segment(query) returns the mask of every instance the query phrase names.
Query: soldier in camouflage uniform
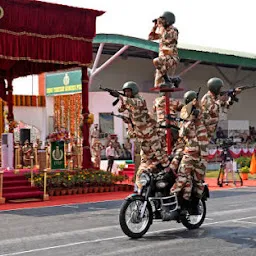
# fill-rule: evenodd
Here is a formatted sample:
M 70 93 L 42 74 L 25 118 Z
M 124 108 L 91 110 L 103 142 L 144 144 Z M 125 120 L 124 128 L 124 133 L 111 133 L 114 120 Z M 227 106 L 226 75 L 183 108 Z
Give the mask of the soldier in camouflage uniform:
M 183 192 L 183 198 L 182 207 L 185 209 L 189 208 L 189 201 L 191 197 L 192 189 L 192 182 L 193 180 L 194 194 L 192 198 L 192 209 L 197 209 L 198 202 L 202 195 L 204 188 L 203 183 L 207 161 L 208 152 L 207 151 L 207 147 L 209 142 L 206 128 L 203 121 L 202 111 L 198 102 L 196 99 L 197 95 L 195 91 L 188 91 L 184 96 L 186 106 L 184 106 L 181 112 L 181 117 L 186 120 L 182 126 L 180 130 L 180 137 L 184 140 L 185 144 L 183 155 L 179 168 L 178 172 L 178 176 L 175 183 L 171 189 L 171 193 L 176 193 Z M 193 106 L 197 106 L 195 110 Z
M 160 40 L 159 45 L 159 57 L 154 59 L 153 62 L 156 68 L 155 81 L 154 87 L 159 87 L 163 82 L 170 83 L 170 81 L 167 74 L 169 69 L 173 70 L 171 75 L 174 75 L 176 67 L 177 67 L 179 60 L 177 47 L 178 35 L 178 30 L 173 25 L 175 22 L 175 17 L 173 13 L 169 12 L 165 12 L 162 16 L 156 20 L 154 20 L 155 24 L 150 33 L 148 39 L 151 40 Z M 158 28 L 158 33 L 157 31 Z
M 137 180 L 143 171 L 153 171 L 153 165 L 154 167 L 158 164 L 161 164 L 163 168 L 168 168 L 169 164 L 168 156 L 164 151 L 161 144 L 161 140 L 158 134 L 157 122 L 150 116 L 147 107 L 146 102 L 138 93 L 138 88 L 136 82 L 126 82 L 123 86 L 123 90 L 126 97 L 120 96 L 121 101 L 121 105 L 118 110 L 121 112 L 128 111 L 133 127 L 130 125 L 128 129 L 129 136 L 136 137 L 138 141 L 141 145 L 141 163 L 137 173 Z
M 207 83 L 208 91 L 202 98 L 201 101 L 202 108 L 204 116 L 205 124 L 206 128 L 207 127 L 209 139 L 211 139 L 216 131 L 218 124 L 219 120 L 220 110 L 222 108 L 229 108 L 230 104 L 230 101 L 225 99 L 225 96 L 220 98 L 219 96 L 221 91 L 221 89 L 224 85 L 223 81 L 220 79 L 215 77 L 210 79 L 209 79 Z M 241 91 L 238 87 L 236 90 L 236 94 L 239 94 Z
M 94 140 L 94 144 L 92 146 L 92 154 L 94 158 L 94 166 L 95 168 L 100 169 L 101 157 L 101 150 L 105 149 L 103 148 L 105 147 L 101 144 L 100 140 L 95 138 Z
M 156 121 L 161 125 L 165 125 L 166 124 L 165 119 L 166 114 L 165 113 L 165 105 L 166 107 L 165 98 L 165 93 L 161 92 L 160 91 L 160 95 L 154 100 L 153 109 L 153 113 L 156 117 Z M 182 110 L 183 104 L 178 100 L 176 100 L 171 98 L 170 100 L 170 104 L 169 113 L 173 118 L 177 117 L 177 112 L 180 112 L 181 108 Z M 159 132 L 160 137 L 161 135 L 162 144 L 166 152 L 167 152 L 166 137 L 166 129 L 161 129 L 160 127 Z M 178 125 L 177 121 L 175 121 L 171 120 L 170 123 L 171 124 L 175 126 L 179 126 Z

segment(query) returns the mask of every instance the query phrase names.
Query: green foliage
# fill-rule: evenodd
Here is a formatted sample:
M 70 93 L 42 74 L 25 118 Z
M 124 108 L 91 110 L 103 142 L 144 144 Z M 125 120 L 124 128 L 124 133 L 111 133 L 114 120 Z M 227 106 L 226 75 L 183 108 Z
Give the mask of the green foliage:
M 248 166 L 243 166 L 245 167 L 240 168 L 240 173 L 249 173 L 250 170 Z
M 250 167 L 251 157 L 240 157 L 236 159 L 235 160 L 238 165 L 238 168 L 247 167 L 249 168 Z
M 47 173 L 47 189 L 56 188 L 70 188 L 90 186 L 109 186 L 114 184 L 117 182 L 121 182 L 129 178 L 125 175 L 115 175 L 109 172 L 101 170 L 95 170 L 91 169 L 89 170 L 75 170 L 71 171 L 69 170 L 55 171 L 51 171 Z M 35 186 L 40 187 L 38 188 L 43 188 L 44 182 L 44 172 L 38 172 L 40 173 L 34 174 L 34 178 Z M 30 179 L 30 173 L 28 173 L 24 176 L 28 179 Z

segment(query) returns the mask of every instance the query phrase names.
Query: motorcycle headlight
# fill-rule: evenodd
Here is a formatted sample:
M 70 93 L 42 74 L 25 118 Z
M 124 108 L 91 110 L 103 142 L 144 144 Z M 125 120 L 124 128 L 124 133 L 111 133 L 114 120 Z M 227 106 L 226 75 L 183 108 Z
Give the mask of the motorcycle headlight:
M 144 173 L 142 173 L 140 177 L 139 182 L 142 186 L 144 186 L 148 184 L 150 180 L 150 176 L 149 178 L 148 174 Z
M 167 182 L 163 181 L 157 181 L 156 183 L 156 187 L 160 189 L 164 189 L 168 184 Z

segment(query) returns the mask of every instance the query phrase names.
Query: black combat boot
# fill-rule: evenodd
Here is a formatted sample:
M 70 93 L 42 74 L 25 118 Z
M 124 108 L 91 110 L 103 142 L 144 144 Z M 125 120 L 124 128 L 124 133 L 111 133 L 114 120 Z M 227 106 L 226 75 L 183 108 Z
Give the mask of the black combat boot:
M 163 75 L 163 78 L 166 84 L 170 84 L 172 82 L 169 78 L 167 74 Z
M 191 206 L 190 211 L 189 210 L 190 215 L 200 215 L 199 205 L 199 201 L 200 199 L 196 197 L 193 197 L 191 202 Z
M 183 199 L 181 202 L 181 215 L 186 215 L 190 207 L 190 201 L 188 200 Z

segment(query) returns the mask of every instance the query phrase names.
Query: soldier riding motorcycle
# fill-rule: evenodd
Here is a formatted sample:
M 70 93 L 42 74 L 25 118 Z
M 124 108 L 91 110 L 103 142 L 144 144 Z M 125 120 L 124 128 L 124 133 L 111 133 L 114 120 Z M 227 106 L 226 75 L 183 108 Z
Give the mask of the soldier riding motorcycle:
M 200 227 L 204 221 L 206 214 L 206 201 L 209 196 L 209 191 L 207 185 L 204 185 L 204 192 L 198 203 L 198 214 L 195 216 L 192 210 L 192 205 L 188 207 L 186 212 L 181 206 L 182 198 L 182 192 L 177 194 L 175 193 L 170 195 L 170 189 L 175 182 L 176 177 L 174 173 L 170 172 L 166 173 L 160 165 L 152 172 L 145 172 L 140 175 L 139 182 L 141 186 L 137 194 L 132 194 L 126 198 L 121 207 L 119 216 L 119 220 L 122 231 L 128 236 L 132 238 L 140 238 L 146 233 L 152 224 L 154 219 L 159 219 L 163 221 L 169 221 L 174 220 L 182 224 L 189 229 L 196 229 Z M 184 109 L 192 112 L 187 115 L 188 117 L 192 115 L 197 115 L 198 111 L 187 104 Z M 186 95 L 189 97 L 192 95 Z

